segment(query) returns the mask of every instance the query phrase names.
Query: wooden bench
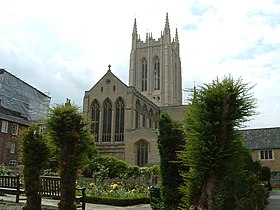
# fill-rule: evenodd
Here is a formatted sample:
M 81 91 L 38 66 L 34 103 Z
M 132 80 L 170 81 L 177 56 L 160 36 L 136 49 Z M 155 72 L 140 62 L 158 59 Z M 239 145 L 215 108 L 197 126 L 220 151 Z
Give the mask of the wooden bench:
M 25 192 L 23 191 L 25 190 L 21 189 L 20 176 L 18 175 L 14 176 L 0 175 L 0 192 L 9 194 L 13 194 L 16 195 L 16 203 L 19 203 L 20 198 L 19 198 L 21 193 Z
M 60 183 L 61 178 L 60 177 L 52 176 L 42 176 L 40 177 L 41 181 L 41 192 L 42 196 L 51 197 L 55 199 L 59 199 L 61 196 L 61 181 Z M 82 208 L 82 210 L 85 210 L 85 200 L 86 196 L 85 192 L 85 188 L 77 188 L 76 190 L 81 192 L 80 195 L 76 195 L 77 208 Z

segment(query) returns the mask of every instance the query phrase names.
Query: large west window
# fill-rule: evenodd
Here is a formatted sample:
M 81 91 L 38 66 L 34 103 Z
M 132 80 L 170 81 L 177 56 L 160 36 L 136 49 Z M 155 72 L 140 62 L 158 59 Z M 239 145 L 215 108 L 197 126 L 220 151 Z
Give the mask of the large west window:
M 92 104 L 92 114 L 91 119 L 92 117 L 92 123 L 93 121 L 91 128 L 92 128 L 92 132 L 95 136 L 95 141 L 98 142 L 99 138 L 99 132 L 100 116 L 100 106 L 97 100 L 94 100 Z
M 273 150 L 260 150 L 260 154 L 258 155 L 260 155 L 260 159 L 263 160 L 272 160 L 273 158 Z
M 146 59 L 143 59 L 142 64 L 142 91 L 147 91 L 147 63 Z
M 135 147 L 136 145 L 136 165 L 137 165 L 141 167 L 145 166 L 148 162 L 148 143 L 145 143 L 147 142 L 143 140 L 139 140 L 136 144 Z
M 112 118 L 112 105 L 109 99 L 108 98 L 104 101 L 103 108 L 103 125 L 102 138 L 102 142 L 111 142 L 111 136 Z
M 160 90 L 160 63 L 158 58 L 157 56 L 154 60 L 154 90 Z
M 124 138 L 124 117 L 125 113 L 124 104 L 123 100 L 120 97 L 116 102 L 116 114 L 115 131 L 115 142 L 123 142 Z

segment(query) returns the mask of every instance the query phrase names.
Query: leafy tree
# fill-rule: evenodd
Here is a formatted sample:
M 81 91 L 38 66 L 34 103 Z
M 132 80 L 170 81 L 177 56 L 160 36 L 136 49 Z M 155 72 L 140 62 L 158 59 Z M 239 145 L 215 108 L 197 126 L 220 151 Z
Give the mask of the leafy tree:
M 203 85 L 200 90 L 196 90 L 188 110 L 186 112 L 186 121 L 185 125 L 186 133 L 186 145 L 181 155 L 181 159 L 185 166 L 191 167 L 189 172 L 181 172 L 184 179 L 184 184 L 181 189 L 184 194 L 182 201 L 182 206 L 188 208 L 191 206 L 194 208 L 211 209 L 215 208 L 213 196 L 219 180 L 226 176 L 228 165 L 231 161 L 234 155 L 239 152 L 241 141 L 241 135 L 237 130 L 250 116 L 254 115 L 255 101 L 250 93 L 252 87 L 248 87 L 248 84 L 243 84 L 241 79 L 235 80 L 230 76 L 220 81 L 218 78 L 211 83 Z
M 41 210 L 40 179 L 40 175 L 47 163 L 48 159 L 49 150 L 44 137 L 39 128 L 39 125 L 32 125 L 21 134 L 20 139 L 21 161 L 24 166 L 23 171 L 25 188 L 25 192 L 27 197 L 27 201 L 25 205 L 24 209 L 29 210 Z
M 92 177 L 94 173 L 95 175 L 100 172 L 101 169 L 105 169 L 108 171 L 108 178 L 113 178 L 119 177 L 120 178 L 126 173 L 128 165 L 123 161 L 111 156 L 97 156 L 91 160 L 84 168 L 83 175 L 85 175 L 87 177 Z M 107 178 L 107 177 L 103 177 L 106 178 Z
M 47 123 L 48 128 L 51 139 L 59 158 L 59 164 L 58 162 L 61 178 L 61 198 L 59 206 L 59 209 L 64 210 L 71 210 L 76 209 L 75 200 L 76 179 L 77 175 L 77 171 L 85 162 L 88 158 L 92 158 L 94 155 L 94 141 L 93 137 L 90 133 L 89 129 L 86 129 L 86 125 L 87 125 L 77 107 L 71 105 L 70 100 L 64 105 L 57 105 L 51 109 L 49 117 Z
M 185 141 L 183 136 L 182 127 L 178 122 L 173 122 L 170 117 L 167 113 L 162 113 L 159 118 L 159 126 L 158 145 L 160 156 L 161 161 L 160 162 L 161 184 L 161 194 L 162 196 L 164 209 L 172 210 L 173 209 L 178 209 L 178 206 L 181 199 L 178 188 L 183 182 L 182 178 L 180 175 L 180 170 L 182 170 L 182 166 L 179 162 L 178 157 L 178 151 L 181 151 Z

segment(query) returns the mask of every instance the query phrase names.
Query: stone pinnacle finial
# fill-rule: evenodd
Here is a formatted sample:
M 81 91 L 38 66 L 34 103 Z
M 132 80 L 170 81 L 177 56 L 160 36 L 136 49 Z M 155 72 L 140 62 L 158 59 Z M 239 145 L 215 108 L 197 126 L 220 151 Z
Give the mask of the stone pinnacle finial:
M 110 70 L 111 66 L 109 63 L 108 67 L 108 71 L 111 71 L 111 68 Z

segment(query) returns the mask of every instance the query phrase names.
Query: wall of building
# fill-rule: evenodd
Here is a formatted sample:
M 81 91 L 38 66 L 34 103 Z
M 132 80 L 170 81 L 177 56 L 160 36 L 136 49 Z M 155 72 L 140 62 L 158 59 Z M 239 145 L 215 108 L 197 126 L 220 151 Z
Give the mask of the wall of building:
M 4 164 L 9 166 L 12 162 L 18 161 L 19 151 L 19 132 L 24 129 L 27 128 L 27 125 L 18 124 L 18 123 L 1 119 L 0 120 L 0 164 Z M 1 132 L 2 124 L 3 121 L 8 122 L 8 129 L 7 133 L 3 132 Z M 14 124 L 18 125 L 18 129 L 17 134 L 13 134 L 12 132 L 12 128 Z
M 255 160 L 259 160 L 262 165 L 264 166 L 268 166 L 271 170 L 272 171 L 280 171 L 280 149 L 273 149 L 273 159 L 271 160 L 261 160 L 260 157 L 260 150 L 253 150 L 252 153 L 252 158 Z

